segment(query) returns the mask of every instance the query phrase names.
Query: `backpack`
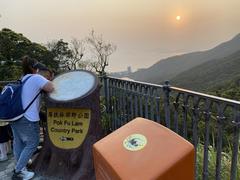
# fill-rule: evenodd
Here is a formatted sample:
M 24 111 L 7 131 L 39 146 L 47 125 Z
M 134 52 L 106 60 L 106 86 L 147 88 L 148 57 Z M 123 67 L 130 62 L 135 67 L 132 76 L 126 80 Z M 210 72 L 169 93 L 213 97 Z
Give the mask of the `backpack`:
M 22 94 L 22 90 L 23 86 L 25 83 L 31 76 L 29 76 L 23 81 L 20 80 L 16 83 L 11 83 L 4 86 L 0 95 L 0 121 L 14 121 L 20 119 L 35 100 L 37 98 L 41 91 L 37 94 L 34 98 L 24 110 L 23 108 L 21 94 Z

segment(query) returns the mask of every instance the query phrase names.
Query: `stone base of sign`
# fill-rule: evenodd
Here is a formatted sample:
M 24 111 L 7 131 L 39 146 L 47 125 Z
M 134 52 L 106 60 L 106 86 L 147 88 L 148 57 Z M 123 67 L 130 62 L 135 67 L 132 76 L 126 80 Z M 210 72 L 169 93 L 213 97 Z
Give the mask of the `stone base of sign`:
M 34 161 L 31 167 L 37 173 L 42 175 L 40 176 L 53 177 L 63 179 L 69 179 L 76 180 L 74 179 L 83 180 L 95 180 L 94 166 L 92 160 L 93 159 L 92 154 L 92 146 L 98 139 L 93 136 L 88 136 L 85 140 L 80 149 L 72 150 L 68 152 L 59 150 L 60 151 L 56 151 L 56 149 L 52 149 L 50 144 L 48 144 L 49 140 L 46 140 L 41 151 Z
M 48 126 L 44 137 L 44 141 L 43 146 L 40 152 L 33 162 L 31 168 L 37 173 L 43 176 L 48 177 L 54 177 L 62 179 L 73 180 L 95 180 L 95 175 L 93 161 L 92 148 L 93 144 L 99 140 L 102 136 L 102 133 L 100 123 L 100 112 L 99 91 L 98 87 L 92 94 L 76 102 L 64 103 L 59 103 L 47 101 L 47 108 L 63 108 L 70 109 L 74 108 L 79 109 L 89 109 L 91 113 L 90 117 L 90 123 L 89 128 L 85 137 L 83 141 L 79 147 L 73 148 L 65 148 L 57 147 L 54 143 L 48 134 L 52 132 L 48 130 Z M 82 129 L 82 125 L 80 122 L 79 125 Z M 52 119 L 48 116 L 48 120 Z M 57 115 L 55 119 L 58 119 Z M 87 121 L 87 118 L 83 119 Z M 56 138 L 59 139 L 59 137 Z

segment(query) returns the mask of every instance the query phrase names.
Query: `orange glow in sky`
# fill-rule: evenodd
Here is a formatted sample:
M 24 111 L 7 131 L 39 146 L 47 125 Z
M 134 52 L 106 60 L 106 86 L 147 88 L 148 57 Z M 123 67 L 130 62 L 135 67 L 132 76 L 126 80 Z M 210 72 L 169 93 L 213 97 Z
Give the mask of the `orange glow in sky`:
M 3 28 L 9 28 L 18 33 L 21 33 L 32 41 L 43 44 L 56 40 L 62 39 L 65 41 L 70 42 L 72 38 L 85 39 L 88 34 L 93 30 L 107 42 L 111 42 L 117 46 L 117 50 L 111 56 L 109 60 L 109 65 L 107 70 L 112 71 L 126 70 L 127 66 L 131 66 L 135 70 L 139 68 L 143 68 L 148 67 L 160 60 L 175 55 L 191 52 L 205 50 L 214 47 L 219 44 L 232 38 L 240 32 L 240 13 L 239 9 L 240 5 L 240 0 L 170 0 L 166 1 L 154 0 L 88 0 L 43 0 L 39 1 L 27 0 L 13 0 L 9 1 L 0 0 L 0 30 Z
M 177 21 L 181 20 L 181 16 L 177 15 L 179 16 L 176 16 L 176 20 L 179 20 Z

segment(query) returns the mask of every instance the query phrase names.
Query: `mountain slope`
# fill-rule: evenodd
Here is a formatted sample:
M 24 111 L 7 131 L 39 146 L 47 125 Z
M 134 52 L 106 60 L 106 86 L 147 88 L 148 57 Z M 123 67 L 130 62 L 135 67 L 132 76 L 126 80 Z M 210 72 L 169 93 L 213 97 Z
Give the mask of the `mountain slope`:
M 240 76 L 240 49 L 238 52 L 234 53 L 231 55 L 221 59 L 215 59 L 204 63 L 184 72 L 180 74 L 176 77 L 170 80 L 171 85 L 199 91 L 205 91 L 214 87 L 224 85 L 236 78 Z
M 214 95 L 226 98 L 235 100 L 240 101 L 240 76 L 238 76 L 238 77 L 228 83 L 225 84 L 220 86 L 215 87 L 209 90 L 208 93 Z
M 220 59 L 226 57 L 239 50 L 240 50 L 240 34 L 239 34 L 229 41 L 223 43 L 210 50 L 199 52 L 195 52 L 187 54 L 176 56 L 170 57 L 166 59 L 161 60 L 152 66 L 146 69 L 143 69 L 135 72 L 128 76 L 130 78 L 136 80 L 154 83 L 162 83 L 163 81 L 171 79 L 183 72 L 201 64 L 215 59 Z

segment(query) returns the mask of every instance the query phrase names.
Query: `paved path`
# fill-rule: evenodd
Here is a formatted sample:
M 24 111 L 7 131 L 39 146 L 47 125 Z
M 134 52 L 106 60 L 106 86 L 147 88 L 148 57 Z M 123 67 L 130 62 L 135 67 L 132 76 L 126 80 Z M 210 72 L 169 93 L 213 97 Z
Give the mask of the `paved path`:
M 0 180 L 10 180 L 12 175 L 12 172 L 14 168 L 15 163 L 14 160 L 13 155 L 9 155 L 8 157 L 10 158 L 6 161 L 0 162 Z
M 13 155 L 9 155 L 8 158 L 10 158 L 6 161 L 0 162 L 0 180 L 11 180 L 12 175 L 15 164 L 15 161 Z M 35 177 L 31 179 L 34 180 L 57 180 L 54 178 L 55 179 L 51 178 L 48 178 L 42 177 L 38 175 L 35 175 Z

